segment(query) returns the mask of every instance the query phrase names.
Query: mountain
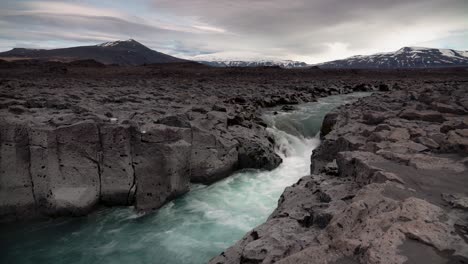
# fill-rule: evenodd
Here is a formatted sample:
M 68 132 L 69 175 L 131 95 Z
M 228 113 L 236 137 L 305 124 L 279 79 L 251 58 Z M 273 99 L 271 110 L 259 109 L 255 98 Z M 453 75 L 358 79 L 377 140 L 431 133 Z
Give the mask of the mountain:
M 214 60 L 212 61 L 198 61 L 200 63 L 215 67 L 255 67 L 274 66 L 278 66 L 284 68 L 297 68 L 309 66 L 304 62 L 295 61 L 289 60 Z
M 124 41 L 107 42 L 102 44 L 90 46 L 85 46 L 47 50 L 43 49 L 33 49 L 15 48 L 9 51 L 0 53 L 0 58 L 31 59 L 66 61 L 92 59 L 105 64 L 134 65 L 183 62 L 187 60 L 185 60 L 170 56 L 166 54 L 155 51 L 132 39 Z
M 346 59 L 338 60 L 317 64 L 321 68 L 343 68 L 366 69 L 387 69 L 410 68 L 434 68 L 449 67 L 468 66 L 468 51 L 460 51 L 449 49 L 440 49 L 416 47 L 404 47 L 395 52 L 382 53 L 366 56 L 357 55 Z

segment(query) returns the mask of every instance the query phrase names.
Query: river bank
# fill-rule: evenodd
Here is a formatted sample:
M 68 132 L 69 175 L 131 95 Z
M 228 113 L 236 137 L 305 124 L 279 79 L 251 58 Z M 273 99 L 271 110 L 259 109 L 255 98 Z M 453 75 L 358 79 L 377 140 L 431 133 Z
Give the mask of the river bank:
M 271 171 L 249 170 L 236 173 L 225 179 L 210 185 L 192 185 L 188 193 L 170 202 L 154 213 L 144 214 L 135 213 L 131 207 L 101 209 L 85 217 L 75 218 L 60 218 L 55 220 L 32 222 L 21 224 L 4 224 L 0 229 L 0 245 L 7 253 L 0 256 L 1 263 L 27 263 L 31 261 L 53 263 L 154 263 L 190 264 L 205 263 L 241 238 L 248 231 L 267 219 L 276 206 L 278 198 L 286 186 L 291 185 L 308 172 L 310 151 L 319 145 L 319 140 L 316 136 L 320 129 L 323 118 L 331 109 L 365 95 L 361 93 L 327 97 L 312 103 L 296 105 L 295 110 L 285 112 L 278 109 L 272 109 L 265 112 L 262 118 L 268 126 L 269 133 L 274 136 L 276 144 L 275 151 L 283 160 L 282 165 Z
M 468 87 L 466 82 L 445 82 L 412 86 L 408 89 L 376 94 L 340 108 L 326 116 L 321 131 L 322 143 L 313 153 L 311 159 L 311 175 L 303 178 L 285 190 L 280 199 L 276 209 L 265 222 L 251 231 L 233 246 L 209 263 L 430 263 L 465 263 L 468 259 L 468 180 L 467 176 L 468 138 Z
M 266 125 L 260 117 L 263 108 L 279 105 L 291 105 L 314 101 L 325 96 L 362 91 L 400 89 L 416 81 L 416 76 L 427 76 L 428 72 L 416 72 L 409 77 L 397 72 L 385 72 L 374 75 L 364 72 L 358 76 L 353 71 L 288 70 L 273 68 L 245 69 L 214 69 L 200 65 L 121 67 L 107 66 L 101 67 L 47 63 L 0 67 L 0 136 L 1 144 L 0 175 L 2 182 L 0 193 L 0 222 L 42 217 L 75 216 L 85 215 L 100 206 L 121 206 L 134 205 L 138 211 L 154 210 L 188 191 L 190 183 L 211 183 L 229 176 L 236 171 L 249 168 L 271 170 L 280 165 L 281 159 L 274 151 L 275 140 L 265 129 Z M 434 80 L 457 74 L 442 71 L 433 73 Z

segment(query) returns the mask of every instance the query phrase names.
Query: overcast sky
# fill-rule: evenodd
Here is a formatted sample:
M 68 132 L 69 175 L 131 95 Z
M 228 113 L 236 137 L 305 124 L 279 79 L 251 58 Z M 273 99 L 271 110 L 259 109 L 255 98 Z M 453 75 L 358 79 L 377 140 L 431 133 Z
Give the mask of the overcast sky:
M 132 38 L 156 50 L 185 58 L 217 57 L 236 58 L 270 58 L 291 59 L 314 63 L 361 54 L 369 54 L 396 50 L 404 46 L 420 46 L 468 50 L 468 0 L 189 0 L 70 0 L 56 1 L 0 0 L 0 51 L 16 47 L 39 48 L 52 48 L 95 44 L 107 41 Z

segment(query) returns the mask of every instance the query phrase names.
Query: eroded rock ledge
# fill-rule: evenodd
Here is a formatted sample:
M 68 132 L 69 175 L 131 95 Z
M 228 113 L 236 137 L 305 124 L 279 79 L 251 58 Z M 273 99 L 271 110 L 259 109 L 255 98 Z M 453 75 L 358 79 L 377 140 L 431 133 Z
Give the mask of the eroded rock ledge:
M 322 129 L 322 144 L 312 154 L 311 176 L 306 176 L 285 191 L 278 202 L 278 206 L 265 223 L 252 230 L 241 240 L 209 263 L 448 263 L 468 263 L 468 84 L 460 82 L 415 86 L 383 94 L 375 94 L 350 105 L 341 107 L 326 117 Z
M 396 83 L 391 79 L 385 85 L 382 80 L 322 81 L 315 80 L 310 83 L 306 78 L 291 82 L 291 77 L 302 75 L 307 77 L 310 73 L 266 69 L 259 75 L 256 70 L 238 73 L 207 69 L 195 69 L 170 70 L 147 67 L 122 68 L 105 67 L 101 69 L 68 67 L 67 73 L 48 71 L 46 65 L 0 70 L 0 191 L 0 222 L 42 216 L 84 215 L 100 205 L 112 206 L 133 205 L 139 210 L 157 209 L 166 202 L 188 191 L 190 182 L 209 183 L 226 177 L 237 170 L 246 168 L 273 169 L 281 163 L 280 157 L 274 153 L 274 138 L 268 134 L 260 117 L 262 108 L 285 104 L 289 105 L 313 101 L 317 98 L 336 94 L 392 88 Z
M 205 114 L 189 113 L 182 115 L 172 115 L 159 118 L 157 122 L 140 125 L 132 122 L 119 123 L 105 120 L 80 120 L 69 125 L 52 126 L 45 124 L 36 124 L 10 116 L 4 116 L 0 120 L 1 159 L 0 164 L 2 180 L 0 215 L 5 218 L 10 217 L 19 218 L 37 213 L 50 216 L 69 215 L 84 215 L 98 204 L 111 205 L 128 205 L 135 204 L 138 210 L 156 209 L 170 199 L 188 191 L 190 181 L 194 182 L 209 183 L 227 176 L 238 169 L 246 168 L 257 160 L 248 160 L 252 157 L 261 158 L 262 163 L 257 163 L 259 168 L 273 169 L 281 163 L 281 158 L 274 153 L 273 144 L 264 127 L 252 121 L 250 128 L 238 125 L 230 129 L 227 123 L 229 119 L 227 112 L 208 110 Z M 258 136 L 251 143 L 252 149 L 241 148 L 239 139 L 244 139 L 246 133 L 251 130 Z M 239 156 L 245 164 L 239 163 Z

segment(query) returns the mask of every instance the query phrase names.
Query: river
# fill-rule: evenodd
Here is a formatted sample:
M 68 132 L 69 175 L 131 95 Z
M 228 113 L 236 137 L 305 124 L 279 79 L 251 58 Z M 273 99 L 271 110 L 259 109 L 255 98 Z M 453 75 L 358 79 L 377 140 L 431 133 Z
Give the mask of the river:
M 170 264 L 205 263 L 241 238 L 248 231 L 265 221 L 277 205 L 277 201 L 284 189 L 309 173 L 311 151 L 319 145 L 318 133 L 324 116 L 335 107 L 369 94 L 363 93 L 356 94 L 332 96 L 320 99 L 316 102 L 298 105 L 296 110 L 289 112 L 265 111 L 264 118 L 277 142 L 277 153 L 283 157 L 283 163 L 273 171 L 258 171 L 254 170 L 239 172 L 228 178 L 208 186 L 200 185 L 192 185 L 189 193 L 167 204 L 157 212 L 143 215 L 135 213 L 131 207 L 111 208 L 101 209 L 85 217 L 75 218 L 63 218 L 37 222 L 7 224 L 0 227 L 0 263 L 22 264 L 29 263 L 39 264 L 110 263 L 134 264 L 143 263 Z

